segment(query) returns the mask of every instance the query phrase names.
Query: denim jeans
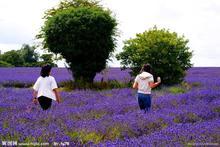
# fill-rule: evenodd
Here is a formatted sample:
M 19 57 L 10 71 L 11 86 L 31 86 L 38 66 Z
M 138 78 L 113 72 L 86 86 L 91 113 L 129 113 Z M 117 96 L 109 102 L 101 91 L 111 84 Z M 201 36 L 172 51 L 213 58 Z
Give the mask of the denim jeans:
M 138 93 L 138 101 L 140 109 L 145 111 L 145 112 L 150 110 L 151 104 L 151 95 L 150 94 L 146 94 Z

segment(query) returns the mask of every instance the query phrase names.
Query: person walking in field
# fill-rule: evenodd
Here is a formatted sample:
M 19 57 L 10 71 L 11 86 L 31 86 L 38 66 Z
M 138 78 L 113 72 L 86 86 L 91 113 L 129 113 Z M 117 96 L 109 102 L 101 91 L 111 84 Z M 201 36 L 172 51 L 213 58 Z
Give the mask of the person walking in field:
M 143 109 L 145 113 L 150 110 L 151 106 L 151 89 L 156 87 L 157 86 L 161 83 L 161 81 L 160 77 L 157 78 L 157 82 L 154 82 L 154 78 L 153 78 L 151 66 L 148 64 L 144 64 L 140 72 L 141 73 L 136 76 L 133 86 L 133 88 L 138 90 L 138 100 L 139 106 L 142 111 Z
M 56 100 L 59 104 L 61 101 L 60 95 L 58 91 L 58 87 L 54 77 L 50 75 L 52 67 L 53 66 L 47 65 L 46 65 L 42 67 L 41 71 L 40 76 L 35 83 L 33 87 L 33 97 L 34 97 L 33 101 L 36 105 L 39 102 L 40 105 L 43 110 L 46 110 L 50 108 L 52 104 L 52 100 Z

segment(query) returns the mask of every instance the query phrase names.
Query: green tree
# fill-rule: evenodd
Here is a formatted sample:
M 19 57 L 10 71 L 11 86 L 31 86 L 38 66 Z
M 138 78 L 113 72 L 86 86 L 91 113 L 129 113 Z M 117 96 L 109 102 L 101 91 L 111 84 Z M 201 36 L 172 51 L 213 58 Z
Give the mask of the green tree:
M 46 13 L 45 19 L 46 19 L 45 23 L 38 38 L 43 38 L 43 47 L 56 54 L 61 54 L 66 61 L 68 63 L 73 74 L 73 76 L 76 82 L 82 81 L 92 83 L 96 73 L 101 71 L 105 68 L 107 60 L 113 54 L 111 54 L 114 50 L 115 46 L 116 24 L 117 26 L 116 19 L 111 15 L 111 11 L 107 10 L 99 6 L 97 2 L 88 0 L 71 0 L 69 1 L 63 1 L 57 9 L 53 8 Z
M 5 53 L 1 55 L 1 60 L 12 65 L 16 67 L 20 67 L 24 65 L 24 60 L 20 54 L 19 51 L 11 50 L 12 51 L 5 52 Z
M 178 36 L 177 33 L 164 29 L 159 29 L 158 30 L 156 26 L 149 30 L 142 33 L 136 35 L 136 38 L 130 39 L 124 42 L 124 46 L 122 52 L 116 55 L 117 59 L 121 61 L 123 68 L 132 68 L 132 75 L 136 75 L 140 71 L 142 64 L 149 63 L 153 68 L 154 72 L 157 76 L 161 76 L 164 84 L 174 84 L 178 83 L 182 81 L 185 75 L 185 71 L 193 65 L 189 62 L 192 56 L 192 53 L 187 45 L 188 41 L 184 36 Z
M 12 67 L 14 66 L 4 61 L 1 61 L 1 58 L 0 60 L 0 67 Z
M 35 66 L 38 61 L 38 55 L 35 51 L 36 47 L 35 46 L 31 46 L 27 44 L 23 44 L 21 50 L 20 48 L 20 53 L 24 61 L 24 66 Z
M 53 58 L 53 54 L 43 54 L 39 57 L 43 60 L 40 64 L 41 65 L 50 64 L 52 66 L 58 66 L 52 62 L 54 61 Z
M 63 0 L 63 2 L 62 0 L 58 6 L 58 8 L 52 8 L 47 11 L 46 12 L 44 17 L 45 19 L 49 19 L 49 18 L 54 16 L 57 12 L 67 9 L 71 7 L 75 8 L 82 7 L 94 7 L 101 8 L 103 7 L 99 6 L 98 2 L 99 4 L 99 2 L 95 0 Z

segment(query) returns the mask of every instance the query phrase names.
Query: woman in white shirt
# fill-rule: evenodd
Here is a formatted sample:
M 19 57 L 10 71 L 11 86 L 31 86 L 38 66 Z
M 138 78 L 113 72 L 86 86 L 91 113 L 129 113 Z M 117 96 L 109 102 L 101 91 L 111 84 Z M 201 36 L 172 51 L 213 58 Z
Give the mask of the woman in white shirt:
M 140 109 L 145 111 L 145 113 L 150 110 L 151 104 L 151 89 L 157 86 L 161 83 L 160 77 L 157 78 L 157 82 L 154 83 L 154 79 L 152 74 L 151 73 L 151 66 L 149 64 L 145 64 L 142 68 L 140 74 L 136 76 L 133 86 L 133 88 L 138 90 L 138 101 Z
M 58 87 L 54 77 L 50 75 L 52 67 L 50 65 L 46 65 L 42 67 L 40 76 L 35 83 L 33 87 L 34 91 L 33 93 L 34 99 L 33 98 L 34 103 L 37 103 L 37 101 L 39 102 L 42 109 L 45 110 L 46 110 L 51 107 L 52 101 L 53 100 L 57 101 L 59 104 L 61 100 L 60 95 L 58 91 Z

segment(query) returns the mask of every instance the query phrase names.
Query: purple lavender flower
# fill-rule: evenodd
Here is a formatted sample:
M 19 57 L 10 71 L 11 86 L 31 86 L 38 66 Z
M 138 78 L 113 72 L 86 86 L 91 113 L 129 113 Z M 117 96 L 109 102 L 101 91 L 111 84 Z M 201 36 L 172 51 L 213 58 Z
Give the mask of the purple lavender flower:
M 188 71 L 185 81 L 189 84 L 190 89 L 184 93 L 180 94 L 172 94 L 167 91 L 159 90 L 153 91 L 152 110 L 146 114 L 139 110 L 138 104 L 135 97 L 136 92 L 130 88 L 116 89 L 100 91 L 84 90 L 77 90 L 70 92 L 61 92 L 63 102 L 59 104 L 54 101 L 51 108 L 47 111 L 42 111 L 39 105 L 32 104 L 32 90 L 29 88 L 0 88 L 0 141 L 9 140 L 14 140 L 20 142 L 48 142 L 52 145 L 53 142 L 69 142 L 71 146 L 152 146 L 186 146 L 195 143 L 213 143 L 219 146 L 220 122 L 220 68 L 193 68 Z M 38 76 L 38 69 L 34 68 L 12 68 L 6 69 L 0 68 L 0 82 L 13 79 L 19 79 L 25 82 L 33 82 Z M 69 80 L 71 77 L 67 70 L 54 68 L 52 72 L 58 81 Z M 114 69 L 105 73 L 105 79 L 109 79 L 126 80 L 127 74 L 121 73 L 122 76 L 116 76 L 121 71 L 118 69 Z M 103 75 L 98 75 L 97 80 L 101 80 Z M 1 74 L 8 74 L 8 77 L 4 76 Z

